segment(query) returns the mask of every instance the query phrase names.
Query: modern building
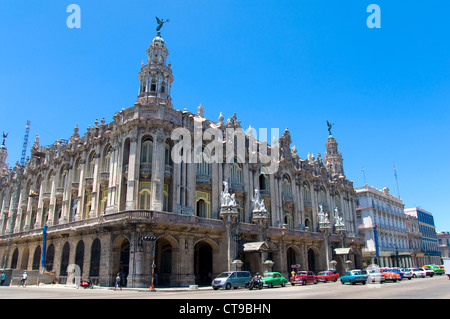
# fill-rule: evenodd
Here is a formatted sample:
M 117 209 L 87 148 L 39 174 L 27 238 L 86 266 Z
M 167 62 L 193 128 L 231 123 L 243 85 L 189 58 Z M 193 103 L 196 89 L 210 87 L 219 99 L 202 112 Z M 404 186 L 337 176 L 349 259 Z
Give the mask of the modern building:
M 448 258 L 450 258 L 450 232 L 449 232 L 442 231 L 437 233 L 438 244 L 439 246 L 439 250 L 441 254 L 441 259 Z
M 407 225 L 407 217 L 403 211 L 404 205 L 401 199 L 391 194 L 386 186 L 382 190 L 366 185 L 364 186 L 355 188 L 356 194 L 356 204 L 357 218 L 359 223 L 358 229 L 364 236 L 366 244 L 362 251 L 363 255 L 364 265 L 376 264 L 382 267 L 409 267 L 414 266 L 415 252 L 410 245 L 409 232 Z
M 253 272 L 271 269 L 288 275 L 294 264 L 302 269 L 317 271 L 328 269 L 330 263 L 342 271 L 346 266 L 361 267 L 361 249 L 364 244 L 357 231 L 355 196 L 352 182 L 345 177 L 340 153 L 330 127 L 324 159 L 319 155 L 301 159 L 291 141 L 288 129 L 270 145 L 244 133 L 235 113 L 225 121 L 221 112 L 217 122 L 204 118 L 202 106 L 194 113 L 174 109 L 171 100 L 172 66 L 167 60 L 169 52 L 159 31 L 147 50 L 147 63 L 142 63 L 139 75 L 139 92 L 135 104 L 114 114 L 112 122 L 96 121 L 82 136 L 77 125 L 68 141 L 58 141 L 47 147 L 41 146 L 37 137 L 31 149 L 31 157 L 22 170 L 18 164 L 4 176 L 0 185 L 0 254 L 5 268 L 37 270 L 54 273 L 57 282 L 64 283 L 75 265 L 83 279 L 91 278 L 98 285 L 113 285 L 116 274 L 120 271 L 129 287 L 148 287 L 152 279 L 153 251 L 155 255 L 155 271 L 160 285 L 181 286 L 193 284 L 209 284 L 218 273 L 232 269 L 245 269 Z M 155 241 L 142 241 L 144 235 L 157 236 Z
M 419 223 L 419 230 L 421 234 L 422 242 L 422 248 L 424 253 L 423 257 L 419 258 L 419 267 L 428 264 L 440 264 L 441 260 L 437 237 L 436 230 L 432 213 L 418 207 L 412 207 L 410 208 L 405 208 L 405 214 L 416 217 Z

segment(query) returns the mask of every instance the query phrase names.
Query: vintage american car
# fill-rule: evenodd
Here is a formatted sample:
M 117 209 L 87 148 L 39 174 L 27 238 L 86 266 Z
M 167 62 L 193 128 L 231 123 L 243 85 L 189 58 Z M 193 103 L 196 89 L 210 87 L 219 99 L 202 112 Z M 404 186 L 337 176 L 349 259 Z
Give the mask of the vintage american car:
M 366 269 L 368 270 L 363 270 L 363 273 L 367 273 L 368 276 L 367 281 L 367 282 L 372 283 L 382 283 L 386 281 L 385 277 L 380 273 L 378 269 Z
M 403 277 L 404 278 L 408 278 L 406 279 L 411 280 L 413 276 L 412 271 L 406 268 L 402 268 L 399 270 L 401 270 Z
M 306 285 L 308 283 L 312 283 L 317 284 L 318 282 L 317 276 L 311 271 L 299 271 L 293 276 L 292 276 L 290 281 L 292 286 L 294 286 L 296 284 Z
M 423 267 L 418 269 L 425 271 L 427 277 L 428 276 L 433 277 L 435 273 L 433 270 L 427 267 Z
M 424 265 L 423 268 L 424 269 L 426 270 L 427 268 L 433 270 L 436 275 L 440 275 L 444 274 L 444 269 L 443 269 L 436 265 Z
M 362 270 L 357 269 L 353 269 L 355 270 L 346 271 L 344 275 L 340 277 L 341 282 L 342 284 L 349 283 L 353 285 L 357 283 L 361 283 L 365 285 L 367 281 L 368 275 L 363 273 Z
M 426 273 L 423 269 L 415 268 L 409 268 L 407 269 L 411 270 L 412 274 L 413 274 L 413 278 L 417 278 L 420 277 L 424 278 L 426 277 Z
M 284 288 L 287 282 L 288 284 L 288 280 L 278 272 L 268 272 L 263 274 L 265 275 L 262 277 L 263 285 L 268 287 L 271 288 L 276 285 L 280 285 Z
M 380 268 L 380 272 L 382 273 L 386 280 L 387 281 L 391 281 L 396 282 L 397 280 L 400 281 L 401 279 L 401 275 L 397 272 L 392 269 L 388 268 Z
M 335 271 L 328 270 L 326 271 L 322 271 L 317 274 L 318 281 L 321 282 L 329 282 L 331 281 L 336 282 L 339 278 L 340 277 L 338 273 Z

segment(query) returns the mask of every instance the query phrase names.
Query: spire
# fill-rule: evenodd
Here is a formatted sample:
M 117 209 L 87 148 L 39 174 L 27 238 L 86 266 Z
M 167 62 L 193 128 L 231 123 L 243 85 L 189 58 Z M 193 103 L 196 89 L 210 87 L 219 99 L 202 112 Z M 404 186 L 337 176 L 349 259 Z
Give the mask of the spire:
M 324 158 L 324 163 L 326 168 L 331 172 L 333 176 L 335 175 L 342 176 L 344 175 L 342 154 L 338 150 L 338 143 L 334 137 L 331 133 L 331 129 L 333 125 L 327 121 L 329 135 L 326 142 L 326 152 Z
M 170 98 L 171 83 L 173 82 L 173 78 L 170 61 L 167 65 L 167 58 L 169 54 L 164 40 L 161 36 L 160 30 L 164 23 L 170 22 L 169 21 L 156 18 L 158 25 L 156 29 L 157 33 L 155 38 L 151 42 L 147 52 L 148 57 L 147 64 L 141 63 L 141 70 L 138 76 L 140 81 L 139 92 L 137 102 L 142 105 L 157 104 L 161 104 L 166 105 L 166 107 L 172 108 L 171 97 Z

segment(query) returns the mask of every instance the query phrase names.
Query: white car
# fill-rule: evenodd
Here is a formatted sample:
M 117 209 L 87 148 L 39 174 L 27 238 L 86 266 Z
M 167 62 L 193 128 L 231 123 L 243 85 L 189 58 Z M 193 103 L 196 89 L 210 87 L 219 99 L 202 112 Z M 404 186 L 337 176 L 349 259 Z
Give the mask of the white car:
M 403 274 L 403 278 L 408 278 L 406 279 L 411 280 L 413 276 L 413 275 L 412 271 L 406 268 L 401 268 L 403 269 L 399 269 L 401 270 Z
M 413 278 L 418 278 L 420 277 L 425 278 L 426 276 L 426 272 L 423 270 L 418 269 L 420 268 L 407 268 L 412 272 Z
M 372 283 L 382 283 L 386 281 L 386 279 L 384 275 L 377 269 L 367 269 L 362 272 L 368 275 L 367 282 Z

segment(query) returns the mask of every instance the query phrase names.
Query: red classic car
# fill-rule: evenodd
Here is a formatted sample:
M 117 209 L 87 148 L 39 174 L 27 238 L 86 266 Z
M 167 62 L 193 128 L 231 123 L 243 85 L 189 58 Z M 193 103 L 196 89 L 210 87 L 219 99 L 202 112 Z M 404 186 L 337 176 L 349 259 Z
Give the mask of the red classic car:
M 315 276 L 314 272 L 310 271 L 299 271 L 294 275 L 296 276 L 292 276 L 290 281 L 292 286 L 294 286 L 296 284 L 300 284 L 305 285 L 308 283 L 312 283 L 316 284 L 318 283 L 318 279 L 317 276 Z
M 401 277 L 399 273 L 395 272 L 388 268 L 380 268 L 380 271 L 384 277 L 385 277 L 386 281 L 391 281 L 396 282 L 398 279 L 400 282 L 401 278 Z
M 327 271 L 323 271 L 318 273 L 317 277 L 319 282 L 329 282 L 331 281 L 336 282 L 339 278 L 340 277 L 338 273 L 334 271 L 329 270 Z

